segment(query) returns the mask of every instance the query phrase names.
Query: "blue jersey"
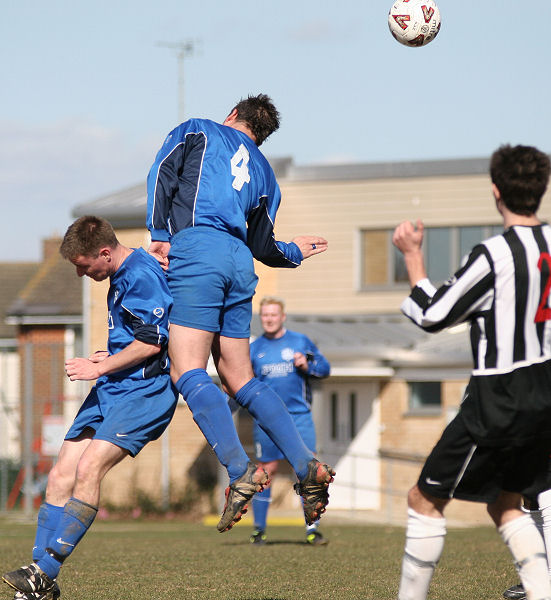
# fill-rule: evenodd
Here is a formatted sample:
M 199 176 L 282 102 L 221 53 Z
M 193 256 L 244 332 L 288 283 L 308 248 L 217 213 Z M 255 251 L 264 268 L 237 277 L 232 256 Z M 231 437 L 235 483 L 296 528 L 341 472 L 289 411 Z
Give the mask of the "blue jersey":
M 205 226 L 226 232 L 247 244 L 255 258 L 271 267 L 297 267 L 304 257 L 296 244 L 276 241 L 273 232 L 275 218 L 281 199 L 280 191 L 271 166 L 251 138 L 241 131 L 204 119 L 191 119 L 181 124 L 168 135 L 149 172 L 147 186 L 147 225 L 153 241 L 170 241 L 175 234 L 187 228 Z
M 150 344 L 161 344 L 161 351 L 156 355 L 139 364 L 106 376 L 109 379 L 121 379 L 125 378 L 138 379 L 148 378 L 168 371 L 167 345 L 168 341 L 168 316 L 172 301 L 165 275 L 157 261 L 140 248 L 134 250 L 110 278 L 110 286 L 107 298 L 108 310 L 108 350 L 110 354 L 118 353 L 135 340 Z
M 330 371 L 330 364 L 310 339 L 303 334 L 287 330 L 281 338 L 271 339 L 263 335 L 258 338 L 251 344 L 250 349 L 251 360 L 255 376 L 272 387 L 285 403 L 290 413 L 295 414 L 309 412 L 311 405 L 311 389 L 309 381 L 309 377 L 323 378 L 328 376 Z M 294 355 L 297 351 L 308 357 L 308 372 L 297 369 L 294 364 Z

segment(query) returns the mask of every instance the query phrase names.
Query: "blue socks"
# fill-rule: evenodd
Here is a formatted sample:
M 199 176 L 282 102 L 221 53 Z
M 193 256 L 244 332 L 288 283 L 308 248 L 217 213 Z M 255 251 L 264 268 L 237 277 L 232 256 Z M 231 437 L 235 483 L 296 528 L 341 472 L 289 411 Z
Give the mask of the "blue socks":
M 57 506 L 44 502 L 40 507 L 37 520 L 37 527 L 35 537 L 35 542 L 33 547 L 32 556 L 34 562 L 38 561 L 44 555 L 45 549 L 56 530 L 60 519 L 64 510 L 64 506 Z
M 237 434 L 229 406 L 225 396 L 208 375 L 204 369 L 195 369 L 185 372 L 176 383 L 176 387 L 183 396 L 191 411 L 194 419 L 222 465 L 226 466 L 231 483 L 243 475 L 247 468 L 249 459 L 242 446 Z
M 235 400 L 242 406 L 246 408 L 281 451 L 293 468 L 301 481 L 308 474 L 308 462 L 314 457 L 312 452 L 306 446 L 297 430 L 293 420 L 280 397 L 269 386 L 254 377 L 235 394 Z
M 252 504 L 254 519 L 254 529 L 265 532 L 267 523 L 267 516 L 271 501 L 271 486 L 266 487 L 263 491 L 256 493 L 253 497 Z
M 72 552 L 94 521 L 98 508 L 72 497 L 66 503 L 56 529 L 49 541 L 42 558 L 35 562 L 41 570 L 53 579 L 56 578 L 64 561 Z

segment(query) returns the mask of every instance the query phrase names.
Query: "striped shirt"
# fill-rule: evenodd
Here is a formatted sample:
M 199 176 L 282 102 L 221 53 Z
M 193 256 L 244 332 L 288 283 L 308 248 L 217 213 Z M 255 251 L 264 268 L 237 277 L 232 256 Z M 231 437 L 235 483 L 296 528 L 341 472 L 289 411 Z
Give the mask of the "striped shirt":
M 551 289 L 551 227 L 546 224 L 534 226 L 514 226 L 474 247 L 461 268 L 437 290 L 428 279 L 421 280 L 402 304 L 403 313 L 426 331 L 435 332 L 461 322 L 471 322 L 471 342 L 474 366 L 462 409 L 469 418 L 466 425 L 475 436 L 490 443 L 514 439 L 518 442 L 551 434 L 551 371 L 551 309 L 549 305 L 549 293 Z M 536 428 L 533 419 L 542 420 Z

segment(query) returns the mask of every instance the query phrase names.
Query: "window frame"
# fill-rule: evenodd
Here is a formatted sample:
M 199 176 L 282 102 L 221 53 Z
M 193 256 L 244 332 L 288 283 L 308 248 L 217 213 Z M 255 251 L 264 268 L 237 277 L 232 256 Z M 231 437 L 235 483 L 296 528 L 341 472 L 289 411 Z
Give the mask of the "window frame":
M 364 293 L 382 291 L 400 291 L 409 289 L 409 281 L 399 282 L 395 281 L 396 264 L 395 259 L 396 250 L 392 242 L 392 234 L 394 230 L 381 227 L 358 228 L 358 236 L 359 240 L 358 247 L 360 255 L 358 263 L 358 291 Z M 387 262 L 386 269 L 387 283 L 367 283 L 364 279 L 366 268 L 366 234 L 370 232 L 384 232 L 386 236 L 386 250 Z M 450 265 L 446 275 L 451 275 L 460 267 L 460 263 L 464 255 L 461 252 L 461 229 L 478 228 L 482 229 L 482 236 L 480 242 L 504 230 L 501 224 L 486 224 L 482 225 L 474 224 L 450 225 L 441 225 L 435 224 L 424 228 L 428 232 L 427 240 L 431 229 L 448 229 L 449 251 Z M 445 281 L 431 279 L 437 287 Z

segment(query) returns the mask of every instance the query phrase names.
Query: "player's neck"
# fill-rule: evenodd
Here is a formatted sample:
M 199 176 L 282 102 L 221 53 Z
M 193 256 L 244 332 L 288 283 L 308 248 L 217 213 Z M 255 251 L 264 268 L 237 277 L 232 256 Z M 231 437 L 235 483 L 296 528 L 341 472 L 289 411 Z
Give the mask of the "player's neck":
M 541 222 L 535 213 L 528 215 L 523 215 L 515 213 L 508 209 L 504 202 L 503 202 L 497 189 L 494 184 L 494 195 L 496 202 L 496 207 L 503 219 L 504 230 L 516 225 L 521 226 L 536 226 L 541 224 Z
M 117 271 L 126 259 L 134 250 L 123 245 L 119 245 L 112 253 L 113 261 L 113 273 Z
M 250 128 L 243 122 L 239 121 L 235 121 L 230 125 L 229 126 L 235 129 L 244 133 L 256 143 L 256 139 Z
M 511 227 L 516 225 L 523 226 L 536 226 L 541 224 L 541 222 L 536 215 L 520 215 L 513 213 L 509 212 L 503 215 L 504 219 L 504 228 L 507 229 Z
M 285 332 L 286 334 L 286 329 L 283 327 L 273 333 L 264 333 L 265 337 L 269 339 L 279 339 L 284 336 Z

